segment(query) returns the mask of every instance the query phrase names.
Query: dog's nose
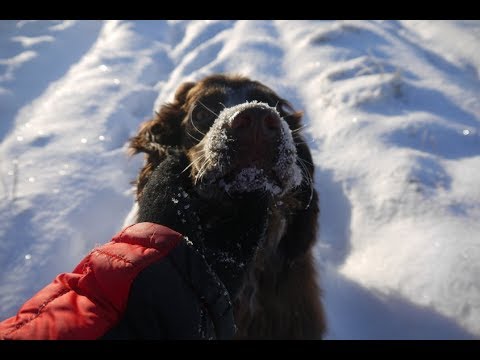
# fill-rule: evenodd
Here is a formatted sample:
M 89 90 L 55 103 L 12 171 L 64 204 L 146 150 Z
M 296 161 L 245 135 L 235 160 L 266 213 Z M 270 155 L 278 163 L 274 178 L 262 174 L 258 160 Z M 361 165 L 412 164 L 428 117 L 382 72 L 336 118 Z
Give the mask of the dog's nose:
M 231 128 L 236 132 L 248 131 L 247 132 L 253 131 L 261 136 L 269 137 L 276 135 L 280 128 L 280 119 L 278 115 L 268 109 L 260 108 L 247 108 L 236 115 L 231 123 Z

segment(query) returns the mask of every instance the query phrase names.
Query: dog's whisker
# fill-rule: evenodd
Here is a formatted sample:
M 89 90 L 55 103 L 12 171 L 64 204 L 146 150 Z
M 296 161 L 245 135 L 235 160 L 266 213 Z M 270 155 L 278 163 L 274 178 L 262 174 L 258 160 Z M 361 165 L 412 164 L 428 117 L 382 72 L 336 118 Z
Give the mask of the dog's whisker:
M 206 134 L 202 132 L 202 131 L 198 129 L 194 123 L 193 118 L 193 112 L 196 106 L 196 104 L 194 104 L 191 109 L 188 116 L 191 123 L 195 130 L 204 136 L 206 135 Z M 200 140 L 196 139 L 196 140 L 200 142 Z
M 197 162 L 202 161 L 204 158 L 205 160 L 206 154 L 201 154 L 200 156 L 192 161 L 191 162 L 181 173 L 183 173 L 191 167 Z
M 310 185 L 313 184 L 313 180 L 309 172 L 306 164 L 309 163 L 305 160 L 300 158 L 298 158 L 301 169 L 304 172 L 304 176 Z
M 296 145 L 303 145 L 301 144 L 310 145 L 315 144 L 315 140 L 311 139 L 313 140 L 299 142 L 295 142 Z
M 209 161 L 206 161 L 204 167 L 203 165 L 203 169 L 200 170 L 198 174 L 198 179 L 201 179 L 205 173 L 208 169 Z
M 202 141 L 198 139 L 191 134 L 187 131 L 186 130 L 186 134 L 195 140 L 199 142 Z
M 276 103 L 274 107 L 280 114 L 280 110 L 281 111 L 278 107 L 280 100 L 276 100 L 278 101 Z
M 197 149 L 199 148 L 195 149 L 195 152 L 198 153 L 207 153 L 209 150 L 205 148 Z
M 205 161 L 205 163 L 203 167 L 203 169 L 201 169 L 198 175 L 199 175 L 199 179 L 201 179 L 208 170 L 210 168 L 207 166 L 211 165 L 211 161 L 207 158 Z
M 196 101 L 201 104 L 204 108 L 217 117 L 220 115 L 216 113 L 203 103 L 199 100 Z
M 303 125 L 299 127 L 298 128 L 291 131 L 292 133 L 296 133 L 300 131 L 309 127 L 309 125 L 305 125 L 307 124 Z
M 311 165 L 313 168 L 315 165 L 313 163 L 307 160 L 300 158 L 298 159 L 305 164 Z
M 202 176 L 203 176 L 207 169 L 207 167 L 210 163 L 209 159 L 207 158 L 202 165 L 199 170 L 196 176 L 195 177 L 195 184 L 197 184 L 198 180 L 200 180 Z
M 306 181 L 310 189 L 310 193 L 309 200 L 305 208 L 306 209 L 308 209 L 312 201 L 313 197 L 313 180 L 306 166 L 303 162 L 303 161 L 304 160 L 299 158 L 300 161 L 298 162 L 300 165 L 301 171 L 303 172 L 305 181 Z

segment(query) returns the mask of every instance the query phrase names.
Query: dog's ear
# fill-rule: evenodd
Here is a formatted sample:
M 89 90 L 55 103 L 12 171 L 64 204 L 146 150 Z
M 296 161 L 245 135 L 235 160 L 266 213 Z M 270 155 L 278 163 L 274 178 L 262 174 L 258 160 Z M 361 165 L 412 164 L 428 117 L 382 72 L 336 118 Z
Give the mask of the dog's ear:
M 189 90 L 196 85 L 194 82 L 185 82 L 176 91 L 173 101 L 162 106 L 154 118 L 141 124 L 139 129 L 136 135 L 130 139 L 129 150 L 129 155 L 134 155 L 141 152 L 145 153 L 146 162 L 136 182 L 137 186 L 137 198 L 139 198 L 143 188 L 148 180 L 150 174 L 166 156 L 170 148 L 180 147 L 182 139 L 181 123 L 186 114 L 185 104 Z
M 132 155 L 143 152 L 149 155 L 153 154 L 159 151 L 163 152 L 166 147 L 175 147 L 181 145 L 181 123 L 186 113 L 186 111 L 183 106 L 185 104 L 188 91 L 196 84 L 192 82 L 185 82 L 176 91 L 173 102 L 162 105 L 154 118 L 141 124 L 136 136 L 130 139 L 130 154 Z
M 196 84 L 195 82 L 185 82 L 179 86 L 175 93 L 174 100 L 175 98 L 174 102 L 181 104 L 183 104 L 186 102 L 186 98 L 188 93 Z

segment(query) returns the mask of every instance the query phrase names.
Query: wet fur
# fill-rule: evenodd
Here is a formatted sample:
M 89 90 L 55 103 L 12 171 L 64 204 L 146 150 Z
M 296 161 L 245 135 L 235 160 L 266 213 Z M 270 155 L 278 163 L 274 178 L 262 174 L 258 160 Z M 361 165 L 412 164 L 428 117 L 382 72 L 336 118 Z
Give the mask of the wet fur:
M 162 174 L 158 174 L 158 167 L 167 157 L 171 159 L 172 154 L 193 163 L 201 156 L 202 150 L 198 142 L 204 136 L 189 125 L 189 114 L 193 105 L 213 88 L 225 85 L 237 92 L 248 87 L 256 100 L 272 103 L 287 122 L 292 132 L 303 174 L 302 184 L 279 199 L 266 196 L 249 200 L 239 201 L 218 194 L 217 198 L 202 199 L 203 214 L 208 214 L 208 218 L 199 219 L 193 230 L 184 224 L 178 223 L 175 230 L 192 235 L 211 218 L 213 229 L 201 231 L 208 247 L 208 241 L 223 241 L 239 233 L 239 241 L 248 241 L 251 236 L 263 236 L 261 244 L 245 277 L 240 292 L 235 300 L 235 315 L 238 329 L 237 338 L 270 339 L 320 339 L 325 331 L 325 320 L 312 252 L 317 237 L 318 197 L 312 182 L 314 169 L 310 151 L 301 135 L 301 113 L 294 111 L 289 103 L 264 85 L 240 76 L 213 75 L 198 82 L 183 83 L 178 89 L 172 102 L 162 106 L 153 119 L 142 124 L 136 136 L 131 139 L 130 147 L 132 154 L 144 152 L 146 161 L 136 181 L 140 214 L 159 212 L 159 204 L 142 198 L 145 186 L 153 187 L 162 182 Z M 184 174 L 184 186 L 195 186 L 194 180 L 198 167 L 192 166 Z M 255 234 L 244 234 L 250 226 Z M 256 227 L 250 225 L 257 220 Z M 256 213 L 264 208 L 265 212 Z

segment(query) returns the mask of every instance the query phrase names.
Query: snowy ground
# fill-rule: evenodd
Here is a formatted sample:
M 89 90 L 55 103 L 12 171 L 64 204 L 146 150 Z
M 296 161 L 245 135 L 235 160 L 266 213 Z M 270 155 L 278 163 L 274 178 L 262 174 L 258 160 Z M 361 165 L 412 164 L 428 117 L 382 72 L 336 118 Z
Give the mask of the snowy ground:
M 316 184 L 321 200 L 320 234 L 317 255 L 331 339 L 463 339 L 480 338 L 480 22 L 474 21 L 129 21 L 0 21 L 0 316 L 0 320 L 13 315 L 20 304 L 61 272 L 70 271 L 92 246 L 109 240 L 122 226 L 133 204 L 131 184 L 142 162 L 141 156 L 129 160 L 125 154 L 126 141 L 160 104 L 170 99 L 179 83 L 216 72 L 238 72 L 264 82 L 305 111 L 306 130 L 317 168 Z

